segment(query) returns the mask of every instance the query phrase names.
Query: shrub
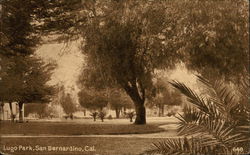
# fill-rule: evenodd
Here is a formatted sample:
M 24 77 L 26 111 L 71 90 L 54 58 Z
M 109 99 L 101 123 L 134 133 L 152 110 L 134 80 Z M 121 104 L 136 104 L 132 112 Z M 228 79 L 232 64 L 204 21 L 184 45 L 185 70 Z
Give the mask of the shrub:
M 109 115 L 107 118 L 110 120 L 114 119 L 113 118 L 112 115 Z
M 101 112 L 100 111 L 98 115 L 102 122 L 104 122 L 104 117 L 105 119 L 106 113 L 102 111 Z
M 93 112 L 89 115 L 93 117 L 93 118 L 95 122 L 98 115 L 98 112 Z
M 133 117 L 135 116 L 135 112 L 133 110 L 132 112 L 128 112 L 124 114 L 130 119 L 130 122 L 133 122 Z

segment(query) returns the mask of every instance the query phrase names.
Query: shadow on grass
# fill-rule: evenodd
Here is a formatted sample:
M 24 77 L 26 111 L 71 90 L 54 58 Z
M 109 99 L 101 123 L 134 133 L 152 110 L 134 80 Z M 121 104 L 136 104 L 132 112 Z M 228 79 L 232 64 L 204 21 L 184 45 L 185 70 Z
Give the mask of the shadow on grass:
M 2 135 L 7 134 L 13 134 L 34 135 L 44 134 L 53 135 L 112 135 L 133 134 L 141 134 L 154 133 L 166 131 L 158 126 L 160 126 L 161 125 L 151 124 L 142 125 L 126 124 L 81 124 L 73 123 L 56 122 L 58 123 L 50 122 L 35 122 L 21 123 L 1 122 L 0 125 L 1 125 L 0 132 Z

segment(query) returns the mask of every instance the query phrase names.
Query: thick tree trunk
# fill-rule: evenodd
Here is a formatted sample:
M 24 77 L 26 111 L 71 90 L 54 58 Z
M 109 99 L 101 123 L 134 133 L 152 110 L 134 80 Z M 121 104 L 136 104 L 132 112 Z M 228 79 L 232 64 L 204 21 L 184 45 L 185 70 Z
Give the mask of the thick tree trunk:
M 23 122 L 23 113 L 22 115 L 23 109 L 23 103 L 21 102 L 18 103 L 19 109 L 19 122 Z
M 136 118 L 134 124 L 146 124 L 146 110 L 144 106 L 144 103 L 142 102 L 138 102 L 140 103 L 135 103 Z
M 145 99 L 145 89 L 142 84 L 139 80 L 135 78 L 135 79 L 130 81 L 127 83 L 123 83 L 122 85 L 127 94 L 129 95 L 132 100 L 133 101 L 136 113 L 136 116 L 134 124 L 138 124 L 143 125 L 141 124 L 146 124 L 146 110 L 144 105 Z

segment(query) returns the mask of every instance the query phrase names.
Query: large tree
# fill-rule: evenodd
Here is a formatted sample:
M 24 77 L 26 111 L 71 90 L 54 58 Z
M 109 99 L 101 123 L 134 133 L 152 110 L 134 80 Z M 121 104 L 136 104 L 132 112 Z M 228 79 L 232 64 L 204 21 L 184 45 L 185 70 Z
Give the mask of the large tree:
M 6 70 L 5 75 L 1 77 L 1 81 L 2 85 L 0 87 L 3 87 L 1 93 L 2 101 L 11 103 L 13 102 L 17 102 L 19 106 L 19 120 L 23 122 L 22 111 L 24 103 L 45 103 L 49 102 L 54 92 L 54 88 L 47 83 L 50 79 L 53 67 L 49 64 L 45 64 L 42 60 L 33 56 L 17 56 L 10 58 L 11 63 L 8 65 L 8 69 Z
M 105 83 L 109 82 L 114 83 L 122 87 L 134 102 L 136 113 L 135 124 L 146 124 L 146 114 L 144 104 L 152 84 L 152 78 L 153 72 L 157 69 L 166 69 L 174 66 L 177 62 L 182 61 L 187 64 L 188 68 L 199 72 L 204 75 L 208 73 L 211 78 L 221 77 L 232 80 L 236 77 L 240 77 L 247 72 L 248 61 L 247 44 L 248 40 L 246 2 L 231 1 L 221 1 L 218 6 L 215 1 L 171 1 L 164 2 L 160 1 L 140 2 L 128 1 L 107 3 L 104 8 L 100 7 L 98 9 L 94 6 L 89 12 L 87 23 L 83 30 L 84 45 L 83 52 L 86 56 L 87 63 L 92 73 L 88 73 L 88 77 L 98 79 L 103 79 Z M 237 17 L 229 11 L 233 10 L 240 17 Z M 238 4 L 238 8 L 232 7 Z
M 51 67 L 45 64 L 38 58 L 34 57 L 35 48 L 39 45 L 41 37 L 41 25 L 38 20 L 42 18 L 43 13 L 39 11 L 42 7 L 45 2 L 37 0 L 5 0 L 0 2 L 1 8 L 0 12 L 1 14 L 1 23 L 0 32 L 1 42 L 0 46 L 1 68 L 5 68 L 1 72 L 2 85 L 0 86 L 5 89 L 0 89 L 1 93 L 1 100 L 10 103 L 10 108 L 12 109 L 11 102 L 18 102 L 20 113 L 19 111 L 20 122 L 23 119 L 21 114 L 22 112 L 23 103 L 38 102 L 48 102 L 49 97 L 47 96 L 52 94 L 52 87 L 47 85 L 47 83 L 50 79 L 51 71 Z
M 135 124 L 146 124 L 146 113 L 144 104 L 147 96 L 149 95 L 152 84 L 152 74 L 155 68 L 160 67 L 168 68 L 172 66 L 172 63 L 164 63 L 167 62 L 174 62 L 176 57 L 171 51 L 167 51 L 162 48 L 163 47 L 162 40 L 160 35 L 165 25 L 165 10 L 161 8 L 159 3 L 153 3 L 149 5 L 146 3 L 142 4 L 134 3 L 118 3 L 114 2 L 111 4 L 112 8 L 111 13 L 102 12 L 107 16 L 99 17 L 97 12 L 92 13 L 97 16 L 90 20 L 89 27 L 87 27 L 87 32 L 84 37 L 86 44 L 84 47 L 84 53 L 87 57 L 87 62 L 90 66 L 94 66 L 92 72 L 88 75 L 95 74 L 99 74 L 99 76 L 91 76 L 94 77 L 103 78 L 102 80 L 116 84 L 123 88 L 133 101 L 136 112 L 136 117 Z M 133 9 L 129 9 L 134 5 Z M 162 52 L 163 49 L 166 52 Z

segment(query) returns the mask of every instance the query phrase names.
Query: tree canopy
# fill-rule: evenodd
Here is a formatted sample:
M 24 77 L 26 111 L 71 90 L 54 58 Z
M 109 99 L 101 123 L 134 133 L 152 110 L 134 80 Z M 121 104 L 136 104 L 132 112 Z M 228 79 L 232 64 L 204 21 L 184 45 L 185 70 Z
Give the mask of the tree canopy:
M 110 108 L 113 110 L 115 110 L 116 114 L 116 118 L 119 118 L 121 113 L 123 109 L 131 109 L 133 107 L 132 102 L 128 95 L 123 91 L 118 89 L 114 89 L 110 91 L 108 99 Z
M 4 67 L 5 71 L 1 77 L 0 84 L 0 90 L 1 98 L 0 96 L 1 101 L 6 102 L 17 102 L 19 106 L 20 113 L 22 112 L 22 108 L 24 103 L 48 103 L 54 93 L 54 87 L 48 84 L 52 71 L 54 67 L 50 64 L 46 64 L 40 59 L 36 58 L 33 56 L 16 56 L 8 58 L 5 57 L 7 62 Z M 19 115 L 20 117 L 23 115 Z M 22 122 L 22 118 L 21 119 Z
M 104 91 L 100 92 L 94 91 L 90 92 L 92 91 L 87 91 L 83 89 L 78 93 L 79 101 L 80 105 L 85 108 L 89 110 L 97 111 L 101 111 L 107 106 L 108 102 L 108 98 Z
M 61 97 L 60 103 L 65 113 L 65 114 L 69 115 L 73 115 L 72 114 L 77 111 L 75 103 L 73 101 L 72 96 L 71 98 L 70 94 L 63 94 L 62 99 Z

